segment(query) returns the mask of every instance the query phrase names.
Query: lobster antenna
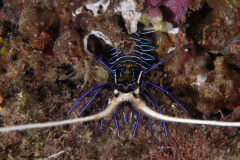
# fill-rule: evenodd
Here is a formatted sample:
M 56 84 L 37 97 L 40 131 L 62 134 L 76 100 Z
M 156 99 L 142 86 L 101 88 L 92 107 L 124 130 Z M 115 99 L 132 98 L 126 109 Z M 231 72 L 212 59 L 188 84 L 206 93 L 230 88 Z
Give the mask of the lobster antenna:
M 192 124 L 209 125 L 219 126 L 234 127 L 240 127 L 240 122 L 223 122 L 219 121 L 203 120 L 191 119 L 179 118 L 167 116 L 160 114 L 154 111 L 147 107 L 147 106 L 143 101 L 138 98 L 132 97 L 134 98 L 130 99 L 130 103 L 132 103 L 134 107 L 142 113 L 154 119 L 166 121 L 173 122 L 181 123 Z
M 108 107 L 103 111 L 97 114 L 81 118 L 71 119 L 67 120 L 50 122 L 40 123 L 35 123 L 22 125 L 18 125 L 9 127 L 2 127 L 0 128 L 0 132 L 6 132 L 20 130 L 24 130 L 38 128 L 43 128 L 57 126 L 63 125 L 76 123 L 80 122 L 84 122 L 89 121 L 101 119 L 102 117 L 106 117 L 113 113 L 116 108 L 118 107 L 121 102 L 122 98 L 121 96 L 117 97 L 113 97 L 113 98 L 109 100 Z
M 20 130 L 24 130 L 36 128 L 43 128 L 57 126 L 75 123 L 82 122 L 90 121 L 100 119 L 103 117 L 106 117 L 110 115 L 115 110 L 116 110 L 120 103 L 124 101 L 128 101 L 138 110 L 142 113 L 152 118 L 165 121 L 180 123 L 194 124 L 207 125 L 221 126 L 232 127 L 240 127 L 240 122 L 226 122 L 214 121 L 206 120 L 188 119 L 172 117 L 163 115 L 156 112 L 148 108 L 148 107 L 140 98 L 136 98 L 131 94 L 121 94 L 117 97 L 112 97 L 109 102 L 108 104 L 109 106 L 104 111 L 94 115 L 81 118 L 59 121 L 42 123 L 38 123 L 22 125 L 18 125 L 10 127 L 2 127 L 0 128 L 0 132 L 6 132 Z

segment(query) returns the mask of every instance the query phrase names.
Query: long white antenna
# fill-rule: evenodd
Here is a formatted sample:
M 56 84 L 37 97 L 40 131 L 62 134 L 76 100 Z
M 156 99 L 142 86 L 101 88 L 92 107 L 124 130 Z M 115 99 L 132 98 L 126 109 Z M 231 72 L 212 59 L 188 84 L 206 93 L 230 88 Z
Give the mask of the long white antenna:
M 118 99 L 123 97 L 114 97 L 111 99 L 109 99 L 108 107 L 102 112 L 101 112 L 97 114 L 81 118 L 72 119 L 60 121 L 49 122 L 41 123 L 35 123 L 31 124 L 19 125 L 8 127 L 4 127 L 0 128 L 0 132 L 6 132 L 20 130 L 24 130 L 38 128 L 43 128 L 57 126 L 69 124 L 81 122 L 90 121 L 99 119 L 103 117 L 106 117 L 114 112 L 114 111 L 118 106 L 121 101 L 121 98 L 120 100 Z
M 100 119 L 100 118 L 108 116 L 114 112 L 121 102 L 128 101 L 134 106 L 135 109 L 148 116 L 155 119 L 172 122 L 181 123 L 193 124 L 208 125 L 223 126 L 236 127 L 240 127 L 240 122 L 227 122 L 213 121 L 207 120 L 187 119 L 179 118 L 166 116 L 158 113 L 150 109 L 140 98 L 136 98 L 131 94 L 127 93 L 123 93 L 116 97 L 113 96 L 109 101 L 108 106 L 104 111 L 94 115 L 86 117 L 67 120 L 51 122 L 20 125 L 9 127 L 4 127 L 0 128 L 0 132 L 6 132 L 20 130 L 32 129 L 37 128 L 41 128 L 57 126 L 75 123 L 89 121 Z
M 210 125 L 221 126 L 238 127 L 240 127 L 240 122 L 226 122 L 216 121 L 206 120 L 188 119 L 174 117 L 166 116 L 162 114 L 160 114 L 154 111 L 149 108 L 148 107 L 143 101 L 138 98 L 133 97 L 130 102 L 134 107 L 134 108 L 138 110 L 142 113 L 154 119 L 162 120 L 165 121 L 181 123 L 192 124 Z

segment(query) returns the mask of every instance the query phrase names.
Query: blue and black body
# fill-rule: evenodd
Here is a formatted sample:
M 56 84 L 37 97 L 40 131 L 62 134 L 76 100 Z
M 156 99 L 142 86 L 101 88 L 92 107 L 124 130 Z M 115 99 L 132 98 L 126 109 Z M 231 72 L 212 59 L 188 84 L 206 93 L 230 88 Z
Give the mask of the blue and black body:
M 165 62 L 171 53 L 171 52 L 168 53 L 164 60 L 156 63 L 156 59 L 152 52 L 156 48 L 150 45 L 152 41 L 144 37 L 145 34 L 152 33 L 156 31 L 137 31 L 131 38 L 135 44 L 135 47 L 132 49 L 130 54 L 126 54 L 122 51 L 119 51 L 118 48 L 111 48 L 107 54 L 108 58 L 105 62 L 96 55 L 94 55 L 96 59 L 110 71 L 114 78 L 114 82 L 102 84 L 91 89 L 87 91 L 69 111 L 68 116 L 72 111 L 85 96 L 91 92 L 95 91 L 93 96 L 83 108 L 79 113 L 79 116 L 93 100 L 101 89 L 110 87 L 112 89 L 112 93 L 106 100 L 103 105 L 102 110 L 104 110 L 108 102 L 109 97 L 113 96 L 117 96 L 122 93 L 127 93 L 132 94 L 137 97 L 141 97 L 145 101 L 150 109 L 149 97 L 155 105 L 159 113 L 161 113 L 161 110 L 151 93 L 147 90 L 145 86 L 149 87 L 153 87 L 157 89 L 162 91 L 168 95 L 186 112 L 186 110 L 169 92 L 162 88 L 154 84 L 145 81 L 145 76 L 152 70 L 160 65 Z M 145 123 L 141 118 L 139 113 L 132 107 L 130 103 L 123 102 L 123 103 L 115 113 L 113 113 L 113 118 L 115 121 L 116 126 L 118 135 L 119 135 L 119 128 L 116 113 L 121 110 L 123 114 L 124 121 L 126 122 L 124 111 L 124 106 L 128 106 L 132 112 L 137 115 L 137 118 L 133 132 L 133 136 L 135 135 L 139 121 L 143 121 Z M 167 132 L 166 127 L 164 122 L 162 122 L 165 132 L 167 138 Z M 100 126 L 100 130 L 102 133 L 103 119 L 102 117 Z M 151 131 L 151 118 L 149 118 L 149 131 Z

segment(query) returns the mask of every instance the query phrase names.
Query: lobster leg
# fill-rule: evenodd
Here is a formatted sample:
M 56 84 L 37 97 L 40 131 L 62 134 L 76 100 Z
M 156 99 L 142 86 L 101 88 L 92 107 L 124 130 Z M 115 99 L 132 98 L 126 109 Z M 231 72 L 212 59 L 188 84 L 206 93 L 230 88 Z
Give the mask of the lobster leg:
M 99 90 L 98 88 L 94 95 L 91 99 L 90 101 L 89 99 L 89 101 L 79 113 L 78 115 L 79 117 L 82 113 L 93 100 L 95 98 L 99 91 Z
M 139 123 L 140 117 L 138 117 L 135 123 L 133 134 L 134 137 Z M 139 114 L 140 114 L 140 113 L 139 112 Z
M 123 117 L 125 124 L 127 124 L 124 110 L 124 103 L 122 103 L 121 108 L 123 116 Z
M 101 118 L 100 127 L 100 132 L 102 132 L 102 130 L 103 122 L 104 118 Z M 103 112 L 108 101 L 108 98 L 104 103 L 103 108 L 102 106 L 102 110 Z
M 151 94 L 147 89 L 143 88 L 144 90 L 150 98 L 151 98 L 155 105 L 158 109 L 159 113 L 162 114 L 162 113 L 158 105 L 155 100 Z M 166 126 L 164 121 L 162 121 L 163 126 L 164 128 L 165 134 L 168 140 L 168 136 Z
M 170 51 L 165 58 L 165 59 L 159 62 L 150 68 L 145 72 L 144 71 L 144 75 L 148 73 L 152 70 L 166 61 L 169 56 L 172 52 L 173 51 Z
M 115 112 L 114 114 L 114 117 L 115 123 L 117 130 L 117 135 L 119 136 L 120 133 L 119 128 L 117 117 Z
M 132 121 L 133 112 L 131 110 L 129 123 L 130 125 Z
M 74 105 L 68 112 L 67 115 L 68 117 L 72 111 L 80 102 L 84 97 L 94 90 L 106 87 L 107 86 L 109 86 L 113 83 L 104 83 L 106 84 L 102 84 L 91 89 L 86 92 L 85 93 Z
M 140 117 L 140 113 L 136 113 L 138 112 L 133 108 L 131 104 L 129 104 L 128 107 L 132 110 L 131 115 L 131 120 L 132 118 L 132 113 L 136 114 L 137 116 L 137 120 L 136 120 L 133 132 L 133 135 L 134 137 L 138 126 L 139 120 L 141 120 L 143 124 L 147 126 L 144 120 Z
M 148 100 L 146 96 L 144 95 L 146 94 L 141 93 L 141 94 L 144 98 L 145 99 L 148 106 L 150 109 L 150 105 Z M 151 135 L 151 117 L 149 117 L 149 135 Z
M 95 55 L 94 56 L 97 60 L 99 62 L 103 65 L 113 74 L 114 74 L 113 70 L 106 64 L 102 61 L 101 60 L 100 58 Z
M 172 98 L 186 113 L 188 111 L 175 99 L 172 95 L 172 94 L 160 87 L 154 84 L 147 82 L 145 82 L 145 84 L 149 85 L 158 89 L 164 92 Z

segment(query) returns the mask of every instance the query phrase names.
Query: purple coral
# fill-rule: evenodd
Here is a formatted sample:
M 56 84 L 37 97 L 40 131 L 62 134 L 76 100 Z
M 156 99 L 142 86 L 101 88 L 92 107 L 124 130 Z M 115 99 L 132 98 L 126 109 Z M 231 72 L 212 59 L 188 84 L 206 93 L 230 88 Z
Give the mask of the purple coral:
M 144 6 L 147 11 L 147 14 L 151 17 L 159 17 L 163 16 L 169 21 L 177 21 L 181 20 L 182 15 L 186 9 L 188 4 L 188 1 L 190 0 L 146 0 L 145 4 L 144 5 L 146 6 Z

